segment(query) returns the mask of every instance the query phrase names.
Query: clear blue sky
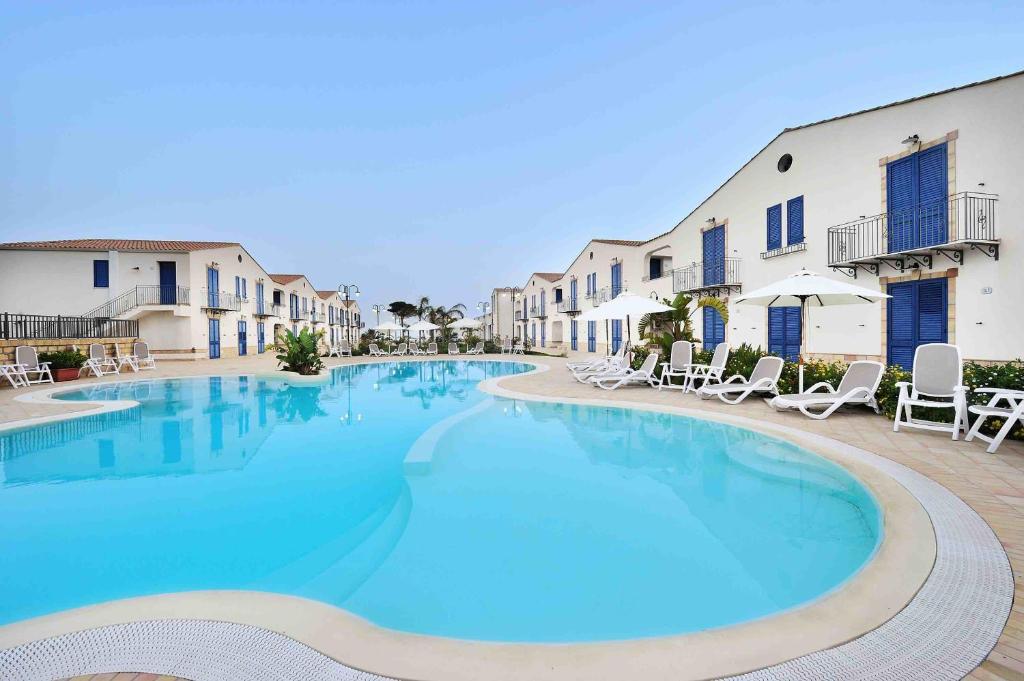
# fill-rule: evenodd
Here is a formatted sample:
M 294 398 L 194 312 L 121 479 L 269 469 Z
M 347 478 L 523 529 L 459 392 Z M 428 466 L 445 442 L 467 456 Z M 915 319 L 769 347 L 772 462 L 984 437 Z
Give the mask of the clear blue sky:
M 669 228 L 782 128 L 1024 68 L 1024 2 L 586 3 L 409 2 L 327 3 L 47 3 L 18 1 L 0 5 L 0 240 L 103 236 L 241 240 L 270 271 L 304 271 L 321 287 L 356 281 L 364 291 L 363 306 L 426 294 L 438 303 L 464 302 L 472 308 L 495 285 L 521 284 L 530 271 L 565 267 L 590 237 L 646 238 Z

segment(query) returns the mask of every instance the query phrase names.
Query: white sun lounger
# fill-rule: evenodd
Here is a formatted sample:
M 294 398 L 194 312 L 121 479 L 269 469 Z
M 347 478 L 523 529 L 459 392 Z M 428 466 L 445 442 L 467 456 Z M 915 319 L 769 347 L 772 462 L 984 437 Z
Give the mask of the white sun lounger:
M 344 356 L 351 357 L 353 356 L 351 343 L 347 340 L 341 340 L 338 345 L 339 356 Z
M 369 355 L 373 357 L 383 356 L 386 354 L 378 348 L 380 347 L 375 343 L 369 343 Z
M 447 354 L 454 355 L 461 354 L 457 343 L 451 342 L 448 345 L 448 349 Z
M 718 344 L 714 351 L 711 362 L 707 365 L 695 364 L 690 365 L 685 374 L 684 392 L 695 389 L 695 381 L 701 380 L 703 386 L 721 382 L 729 355 L 728 345 L 723 342 Z
M 478 341 L 475 346 L 471 349 L 467 350 L 465 354 L 470 355 L 479 355 L 484 353 L 484 348 L 485 346 L 484 341 Z
M 408 344 L 405 342 L 401 342 L 390 354 L 393 356 L 402 356 L 407 354 L 408 348 Z
M 862 360 L 851 362 L 837 388 L 826 382 L 818 382 L 803 393 L 777 396 L 770 403 L 772 407 L 780 410 L 792 408 L 798 409 L 805 415 L 814 419 L 825 419 L 842 406 L 847 404 L 868 406 L 878 412 L 878 405 L 874 397 L 886 368 L 880 362 Z
M 600 377 L 611 377 L 625 374 L 629 367 L 624 353 L 607 358 L 607 362 L 597 368 L 589 370 L 572 372 L 573 377 L 581 383 L 588 383 L 592 379 Z
M 605 390 L 614 390 L 624 386 L 637 385 L 647 385 L 654 388 L 659 384 L 654 373 L 657 364 L 658 352 L 652 352 L 646 359 L 641 367 L 636 370 L 627 368 L 620 374 L 595 376 L 591 378 L 589 382 Z
M 36 348 L 31 346 L 17 346 L 15 353 L 15 363 L 18 368 L 18 372 L 22 381 L 26 385 L 54 382 L 50 368 L 49 362 L 39 362 Z
M 156 364 L 155 359 L 151 354 L 149 348 L 148 343 L 144 341 L 136 341 L 133 345 L 133 354 L 137 363 L 137 370 L 149 370 L 156 369 Z
M 669 362 L 662 363 L 662 371 L 658 389 L 666 388 L 686 390 L 687 384 L 686 378 L 692 366 L 693 343 L 681 339 L 672 344 Z M 682 385 L 673 385 L 670 379 L 674 377 L 681 377 L 685 379 Z
M 429 355 L 437 355 L 439 351 L 438 348 L 438 344 L 435 342 L 430 342 L 427 347 L 426 354 Z
M 933 343 L 918 346 L 915 352 L 911 382 L 900 382 L 895 385 L 900 389 L 893 430 L 898 432 L 901 426 L 951 433 L 953 440 L 958 440 L 961 430 L 967 431 L 967 389 L 963 384 L 963 371 L 961 354 L 958 346 L 944 343 Z M 953 409 L 953 423 L 939 423 L 912 418 L 912 407 Z
M 524 355 L 525 353 L 525 345 L 521 342 L 514 344 L 511 354 L 515 354 Z
M 1015 425 L 1019 422 L 1024 422 L 1024 391 L 998 388 L 981 388 L 974 391 L 978 393 L 990 394 L 993 396 L 986 405 L 970 405 L 969 411 L 979 416 L 965 438 L 966 442 L 977 438 L 989 443 L 987 453 L 994 453 L 1005 437 L 1011 433 Z M 979 432 L 984 422 L 989 417 L 1000 418 L 1006 420 L 994 438 L 983 435 Z M 999 406 L 1002 401 L 1006 402 L 1008 406 Z
M 626 353 L 626 344 L 622 343 L 614 355 L 597 357 L 583 361 L 571 362 L 567 362 L 566 366 L 572 373 L 601 371 L 616 365 L 620 364 Z
M 138 359 L 133 355 L 123 355 L 120 353 L 119 344 L 115 341 L 114 346 L 115 355 L 114 360 L 117 364 L 119 370 L 123 369 L 126 366 L 134 372 L 138 372 L 139 368 Z
M 739 374 L 734 375 L 722 383 L 713 385 L 702 385 L 695 393 L 703 399 L 716 396 L 723 402 L 730 404 L 736 404 L 742 401 L 755 392 L 768 392 L 778 395 L 778 382 L 785 362 L 780 357 L 766 356 L 759 359 L 748 379 Z
M 512 337 L 502 339 L 501 354 L 512 354 L 513 350 L 513 346 Z
M 111 374 L 119 374 L 119 364 L 112 358 L 107 357 L 105 349 L 103 345 L 98 343 L 89 344 L 89 357 L 81 369 L 92 372 L 94 376 L 98 377 Z

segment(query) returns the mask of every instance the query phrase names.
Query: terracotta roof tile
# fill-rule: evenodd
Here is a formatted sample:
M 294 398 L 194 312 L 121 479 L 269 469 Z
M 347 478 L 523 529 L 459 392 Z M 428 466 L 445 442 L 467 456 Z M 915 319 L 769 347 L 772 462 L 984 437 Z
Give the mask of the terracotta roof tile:
M 551 282 L 557 281 L 563 277 L 563 273 L 545 273 L 539 272 L 534 275 Z
M 333 290 L 318 290 L 317 293 L 322 299 L 327 299 L 337 294 L 337 291 Z
M 269 274 L 270 278 L 277 283 L 282 284 L 282 285 L 291 283 L 305 276 L 301 274 Z
M 66 240 L 1 243 L 0 250 L 39 250 L 126 251 L 149 252 L 187 252 L 226 247 L 240 246 L 239 242 L 220 242 L 165 240 L 108 239 L 72 239 Z
M 593 242 L 613 245 L 632 246 L 630 247 L 638 246 L 646 242 L 645 241 L 639 240 L 604 239 L 593 239 Z

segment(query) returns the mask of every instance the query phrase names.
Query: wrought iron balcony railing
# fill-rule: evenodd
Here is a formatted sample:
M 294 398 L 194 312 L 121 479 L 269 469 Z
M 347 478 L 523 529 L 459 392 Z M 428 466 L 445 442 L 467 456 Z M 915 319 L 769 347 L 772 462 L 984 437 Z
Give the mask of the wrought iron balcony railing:
M 234 294 L 222 291 L 203 289 L 202 294 L 202 300 L 201 309 L 221 311 L 239 311 L 241 307 L 242 298 Z
M 728 257 L 721 260 L 696 262 L 690 265 L 674 269 L 672 273 L 673 279 L 673 293 L 700 293 L 711 295 L 726 295 L 730 292 L 741 290 L 740 259 Z
M 557 303 L 557 311 L 560 313 L 571 314 L 580 312 L 578 298 L 567 298 Z
M 139 285 L 127 291 L 86 313 L 82 316 L 93 318 L 116 318 L 139 306 L 158 305 L 189 305 L 190 291 L 189 287 L 170 285 Z
M 515 321 L 521 321 L 523 318 L 523 311 L 518 309 L 514 311 L 514 317 Z
M 289 312 L 289 319 L 292 321 L 301 321 L 309 319 L 309 312 L 298 309 L 291 309 Z
M 855 276 L 858 268 L 877 276 L 880 264 L 886 264 L 901 272 L 913 263 L 931 268 L 933 255 L 941 254 L 957 264 L 963 264 L 965 246 L 998 260 L 999 250 L 996 219 L 998 195 L 969 192 L 963 192 L 945 199 L 855 220 L 828 229 L 828 266 Z
M 529 308 L 529 317 L 534 318 L 546 318 L 546 310 L 545 306 L 534 306 Z

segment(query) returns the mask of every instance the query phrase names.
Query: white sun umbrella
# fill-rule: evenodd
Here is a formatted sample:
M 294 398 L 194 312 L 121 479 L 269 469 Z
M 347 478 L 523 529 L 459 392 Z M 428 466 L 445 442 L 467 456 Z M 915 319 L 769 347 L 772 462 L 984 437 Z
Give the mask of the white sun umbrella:
M 425 320 L 421 320 L 409 326 L 408 329 L 411 332 L 427 332 L 436 330 L 441 328 L 440 326 Z
M 581 314 L 578 320 L 587 321 L 625 319 L 629 341 L 631 344 L 631 336 L 630 317 L 667 312 L 675 309 L 656 300 L 624 291 L 613 299 L 606 302 Z
M 481 321 L 471 318 L 462 318 L 449 325 L 448 328 L 457 329 L 478 329 L 481 325 Z
M 735 302 L 770 307 L 801 306 L 801 327 L 807 330 L 806 317 L 807 307 L 817 307 L 854 304 L 872 304 L 891 297 L 884 293 L 823 276 L 805 269 L 802 269 L 782 280 L 737 297 Z M 805 351 L 807 334 L 803 332 L 801 342 L 801 353 L 799 359 L 799 391 L 803 393 L 803 355 Z
M 388 334 L 389 341 L 390 341 L 392 332 L 397 331 L 401 332 L 405 327 L 392 321 L 379 324 L 373 328 L 377 331 L 384 332 L 385 330 Z

